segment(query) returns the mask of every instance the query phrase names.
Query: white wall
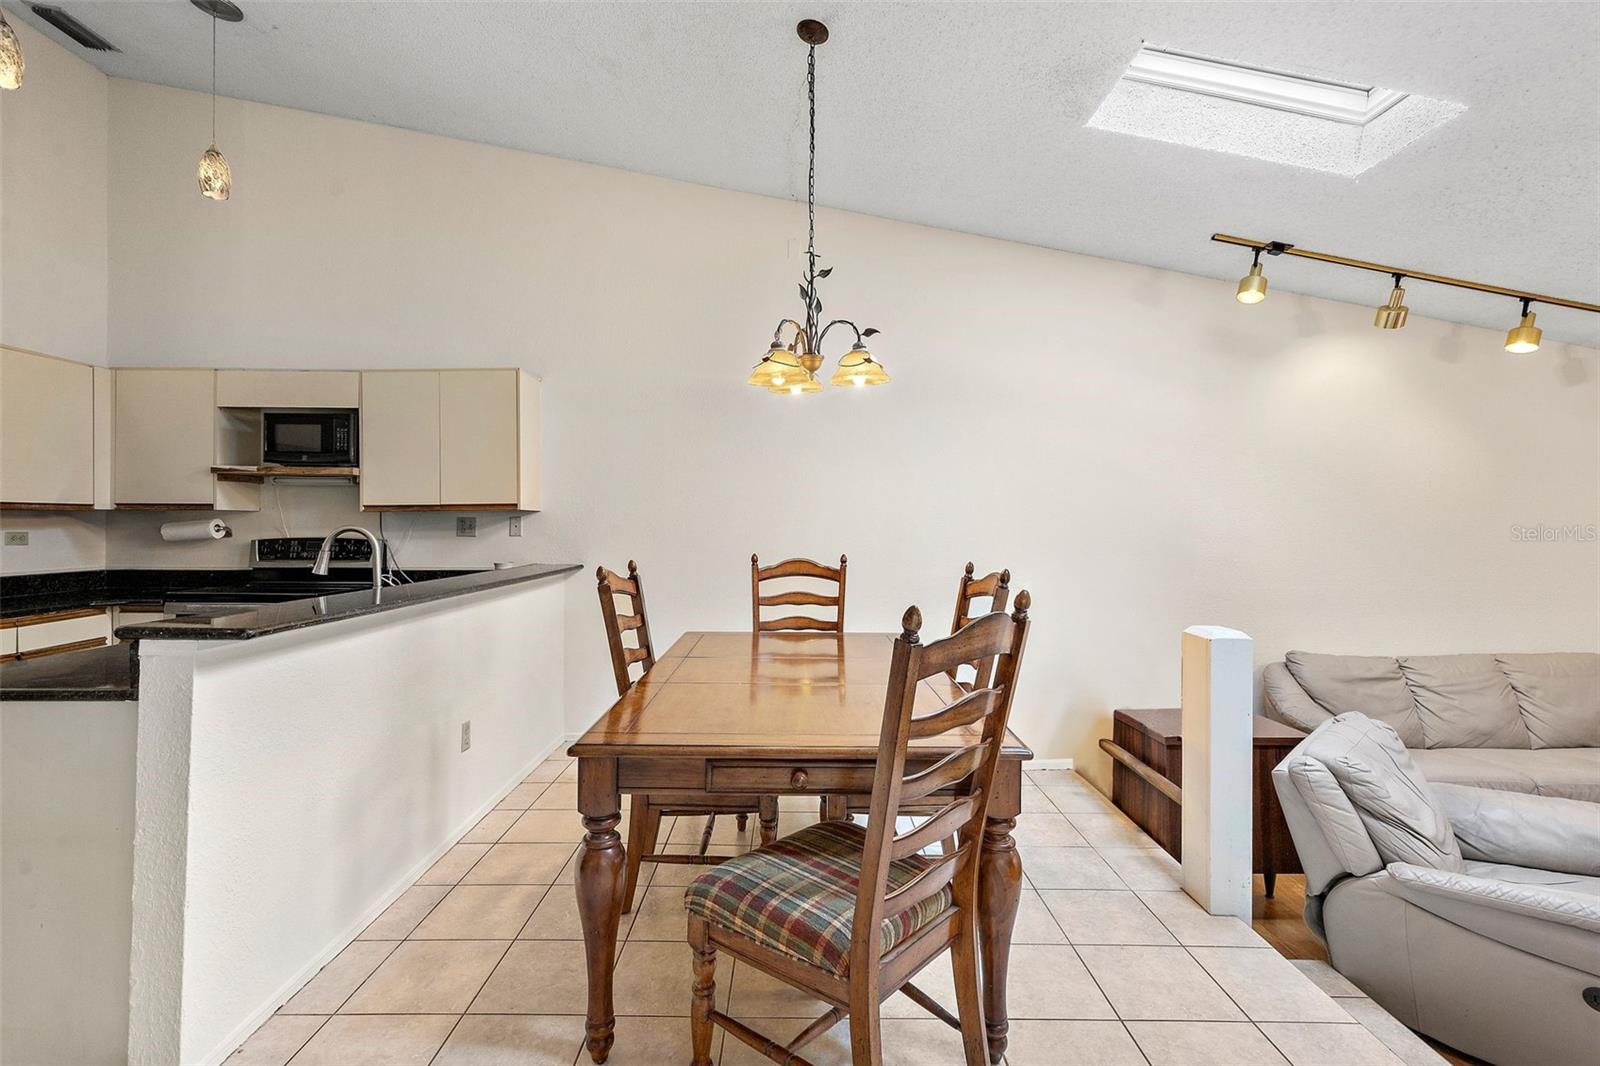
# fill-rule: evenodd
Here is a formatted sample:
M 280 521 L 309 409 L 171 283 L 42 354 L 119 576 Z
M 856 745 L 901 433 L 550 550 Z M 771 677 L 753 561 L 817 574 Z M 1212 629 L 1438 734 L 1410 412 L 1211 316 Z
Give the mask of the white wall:
M 11 20 L 28 61 L 23 88 L 0 93 L 0 343 L 100 365 L 106 364 L 108 199 L 107 194 L 108 80 L 102 73 L 16 20 Z M 103 568 L 105 564 L 104 522 L 101 516 L 8 512 L 1 516 L 4 531 L 29 531 L 30 546 L 5 549 L 0 555 L 0 574 Z
M 1596 351 L 1553 343 L 1531 358 L 1506 357 L 1495 333 L 1416 318 L 1399 334 L 1373 330 L 1371 309 L 1285 295 L 1245 309 L 1216 281 L 832 211 L 818 214 L 826 310 L 884 330 L 876 347 L 896 381 L 884 389 L 790 401 L 743 385 L 779 316 L 793 314 L 805 234 L 804 206 L 311 114 L 223 100 L 218 137 L 235 170 L 234 199 L 216 204 L 197 195 L 191 171 L 207 125 L 205 96 L 114 80 L 111 89 L 110 355 L 113 363 L 306 367 L 523 365 L 543 378 L 546 510 L 526 524 L 539 558 L 642 565 L 662 646 L 686 628 L 746 628 L 748 555 L 851 555 L 850 627 L 890 630 L 911 601 L 940 625 L 964 562 L 1008 567 L 1034 595 L 1036 626 L 1014 725 L 1042 756 L 1074 756 L 1102 781 L 1108 772 L 1093 740 L 1108 733 L 1111 708 L 1177 703 L 1179 632 L 1190 623 L 1227 623 L 1253 636 L 1261 663 L 1297 647 L 1345 653 L 1588 648 L 1600 646 L 1597 545 L 1515 541 L 1511 525 L 1596 522 L 1600 459 Z M 568 728 L 581 728 L 613 698 L 596 605 L 580 592 L 568 603 Z M 1205 219 L 1172 240 L 1206 240 Z
M 559 742 L 562 733 L 563 581 L 553 579 L 246 642 L 201 643 L 148 641 L 142 643 L 134 884 L 133 991 L 130 1057 L 137 1064 L 220 1061 L 382 910 Z M 459 726 L 472 721 L 472 748 L 459 751 Z
M 5 1006 L 0 1026 L 0 1061 L 11 1063 L 110 1066 L 125 1061 L 128 1027 L 128 985 L 134 822 L 135 702 L 0 702 L 0 887 L 0 998 Z

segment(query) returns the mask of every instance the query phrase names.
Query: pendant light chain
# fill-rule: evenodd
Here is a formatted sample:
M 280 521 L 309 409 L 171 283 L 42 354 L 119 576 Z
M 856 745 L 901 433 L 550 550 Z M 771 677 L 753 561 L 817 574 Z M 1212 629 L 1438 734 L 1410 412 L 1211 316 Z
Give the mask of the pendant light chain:
M 216 137 L 216 77 L 217 55 L 217 17 L 212 15 L 213 35 L 211 86 L 211 141 L 215 145 Z
M 809 128 L 808 187 L 807 192 L 808 214 L 808 278 L 807 335 L 809 343 L 815 346 L 818 342 L 816 334 L 817 320 L 815 305 L 816 296 L 815 206 L 816 111 L 815 98 L 815 44 L 808 47 L 807 85 L 808 95 Z

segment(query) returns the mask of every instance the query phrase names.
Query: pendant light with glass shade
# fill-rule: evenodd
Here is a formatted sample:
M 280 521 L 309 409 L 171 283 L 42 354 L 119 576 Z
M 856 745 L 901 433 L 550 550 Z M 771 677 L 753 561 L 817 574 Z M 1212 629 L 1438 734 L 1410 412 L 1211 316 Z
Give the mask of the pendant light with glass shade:
M 192 0 L 193 5 L 212 19 L 211 118 L 212 134 L 210 147 L 201 155 L 197 168 L 197 179 L 200 191 L 208 198 L 219 201 L 228 201 L 231 191 L 231 167 L 216 145 L 216 98 L 217 20 L 239 22 L 243 20 L 243 12 L 228 0 Z
M 20 88 L 23 78 L 25 66 L 19 38 L 0 11 L 0 89 L 13 90 Z
M 820 326 L 822 306 L 816 283 L 830 275 L 833 268 L 818 270 L 815 243 L 815 169 L 816 145 L 815 68 L 816 47 L 828 40 L 829 30 L 823 23 L 808 19 L 797 24 L 796 33 L 808 45 L 807 90 L 809 120 L 807 273 L 799 287 L 805 312 L 802 320 L 782 318 L 774 331 L 769 348 L 747 378 L 747 384 L 781 395 L 807 395 L 823 391 L 817 373 L 823 365 L 822 344 L 828 332 L 837 326 L 847 327 L 855 335 L 852 347 L 842 357 L 829 383 L 835 386 L 862 387 L 888 383 L 891 377 L 866 347 L 866 339 L 879 332 L 874 328 L 861 329 L 847 319 L 837 319 Z M 786 328 L 792 331 L 786 344 L 784 338 Z

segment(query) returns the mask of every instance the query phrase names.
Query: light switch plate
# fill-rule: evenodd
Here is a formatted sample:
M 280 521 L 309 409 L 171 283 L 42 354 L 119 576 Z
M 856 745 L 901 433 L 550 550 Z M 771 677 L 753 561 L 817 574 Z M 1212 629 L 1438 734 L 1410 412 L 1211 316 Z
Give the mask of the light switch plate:
M 4 535 L 4 545 L 8 547 L 27 546 L 29 543 L 30 532 L 22 531 L 16 532 L 6 532 Z
M 475 537 L 477 530 L 477 518 L 473 516 L 458 516 L 456 520 L 456 537 Z
M 508 525 L 508 536 L 513 537 L 521 537 L 523 520 L 521 515 L 514 515 L 510 517 Z
M 465 752 L 469 750 L 471 746 L 471 722 L 468 720 L 461 723 L 461 751 Z

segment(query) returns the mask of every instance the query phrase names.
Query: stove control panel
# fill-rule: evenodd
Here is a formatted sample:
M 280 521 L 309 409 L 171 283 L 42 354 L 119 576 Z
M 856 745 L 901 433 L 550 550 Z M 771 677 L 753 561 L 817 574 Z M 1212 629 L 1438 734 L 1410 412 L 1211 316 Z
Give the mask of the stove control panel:
M 285 538 L 259 538 L 253 541 L 252 564 L 256 566 L 273 566 L 308 567 L 313 564 L 324 538 L 289 537 Z M 331 564 L 337 566 L 370 566 L 372 545 L 362 537 L 341 537 L 334 542 L 331 554 Z

